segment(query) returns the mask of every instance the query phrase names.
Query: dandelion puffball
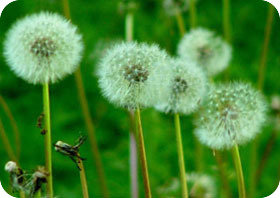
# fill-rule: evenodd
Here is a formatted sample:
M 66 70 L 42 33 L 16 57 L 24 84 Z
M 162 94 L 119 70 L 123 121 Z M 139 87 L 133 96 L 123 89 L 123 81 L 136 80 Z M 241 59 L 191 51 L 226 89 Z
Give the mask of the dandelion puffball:
M 101 60 L 98 69 L 97 74 L 99 78 L 99 85 L 105 97 L 111 102 L 116 105 L 130 109 L 134 109 L 138 107 L 142 107 L 153 106 L 157 100 L 159 93 L 160 95 L 159 88 L 160 87 L 165 73 L 156 66 L 156 62 L 165 60 L 167 56 L 166 52 L 162 50 L 156 45 L 150 45 L 143 43 L 130 42 L 128 43 L 121 43 L 114 46 L 108 50 Z
M 17 164 L 15 163 L 17 162 L 11 161 L 10 161 L 6 163 L 5 166 L 5 171 L 10 172 L 8 173 L 16 172 L 16 171 L 18 168 Z
M 194 197 L 213 198 L 217 196 L 217 195 L 215 182 L 211 176 L 205 174 L 195 173 L 197 172 L 194 172 L 187 174 L 187 182 L 190 189 L 190 197 Z
M 202 28 L 198 28 L 192 30 L 183 37 L 180 42 L 178 46 L 178 55 L 184 59 L 188 60 L 190 59 L 196 61 L 208 74 L 210 76 L 216 75 L 222 71 L 228 66 L 231 59 L 232 50 L 229 44 L 225 42 L 219 37 L 218 37 L 212 32 L 206 29 Z
M 190 0 L 164 0 L 163 3 L 163 7 L 167 14 L 171 16 L 173 16 L 177 14 L 178 12 L 182 12 L 186 11 L 189 7 Z
M 200 112 L 196 123 L 197 127 L 195 133 L 199 140 L 204 144 L 213 149 L 219 149 L 230 148 L 236 144 L 243 144 L 254 138 L 260 131 L 265 121 L 267 106 L 261 93 L 255 90 L 248 84 L 234 82 L 236 83 L 221 84 L 211 87 L 206 101 Z
M 82 37 L 77 32 L 77 28 L 68 21 L 59 15 L 46 12 L 41 12 L 41 13 L 28 16 L 16 22 L 8 32 L 6 40 L 4 44 L 4 54 L 8 64 L 17 75 L 27 81 L 34 84 L 54 83 L 65 76 L 74 72 L 78 66 L 81 59 L 81 55 L 83 50 Z
M 171 59 L 163 63 L 162 67 L 166 67 L 169 68 L 169 73 L 164 80 L 165 81 L 165 85 L 161 87 L 161 91 L 166 94 L 160 95 L 165 98 L 158 100 L 159 102 L 155 107 L 157 110 L 168 113 L 174 113 L 189 114 L 196 110 L 205 95 L 206 91 L 207 82 L 206 77 L 204 73 L 201 68 L 196 65 L 193 61 L 185 61 L 178 59 Z

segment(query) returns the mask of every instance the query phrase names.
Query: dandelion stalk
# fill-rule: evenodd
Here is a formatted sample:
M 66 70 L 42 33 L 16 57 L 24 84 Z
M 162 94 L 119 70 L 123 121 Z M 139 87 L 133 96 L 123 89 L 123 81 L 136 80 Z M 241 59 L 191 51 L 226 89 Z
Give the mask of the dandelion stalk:
M 0 121 L 0 136 L 3 143 L 3 145 L 11 161 L 12 160 L 16 162 L 17 162 L 17 160 L 16 155 L 15 155 L 11 145 L 5 131 L 1 118 Z
M 80 178 L 82 187 L 83 194 L 83 198 L 89 198 L 88 189 L 86 177 L 84 166 L 82 160 L 79 159 L 80 174 Z
M 190 20 L 191 28 L 195 28 L 196 26 L 196 22 L 197 24 L 196 19 L 197 21 L 196 17 L 197 19 L 196 14 L 196 7 L 195 3 L 196 4 L 195 0 L 190 0 Z
M 177 148 L 180 174 L 181 185 L 182 195 L 183 198 L 188 198 L 187 181 L 185 169 L 184 159 L 183 148 L 181 135 L 180 118 L 178 113 L 177 112 L 174 116 L 175 129 L 176 135 Z
M 51 128 L 50 111 L 50 107 L 49 90 L 49 86 L 46 82 L 43 86 L 43 97 L 44 115 L 44 119 L 46 132 L 45 137 L 45 151 L 46 169 L 48 173 L 47 178 L 47 189 L 48 197 L 52 198 L 53 196 L 53 190 L 52 171 L 52 152 L 51 147 L 52 149 L 51 134 Z
M 15 138 L 16 148 L 16 155 L 18 160 L 19 160 L 20 154 L 21 144 L 19 130 L 13 115 L 8 105 L 2 96 L 0 94 L 0 104 L 5 112 L 7 116 L 8 117 L 13 130 L 13 134 Z
M 228 43 L 231 43 L 231 33 L 230 16 L 230 0 L 223 0 L 223 24 L 224 34 L 225 38 Z
M 259 69 L 258 82 L 258 89 L 261 90 L 263 89 L 265 73 L 267 62 L 267 58 L 268 50 L 271 34 L 272 26 L 274 15 L 274 7 L 271 5 L 269 5 L 267 18 L 265 30 L 263 47 Z M 251 151 L 251 158 L 250 169 L 251 171 L 249 180 L 250 186 L 250 190 L 249 194 L 251 198 L 255 198 L 256 184 L 256 176 L 257 172 L 256 165 L 258 163 L 257 156 L 257 152 L 259 141 L 258 137 L 252 144 Z
M 184 35 L 186 32 L 184 21 L 181 11 L 177 10 L 176 14 L 175 15 L 177 22 L 181 37 L 184 36 Z
M 238 188 L 239 194 L 239 198 L 246 198 L 246 193 L 244 180 L 242 167 L 240 157 L 238 146 L 236 143 L 232 149 L 232 154 L 234 162 L 236 173 L 238 181 Z
M 41 190 L 37 190 L 39 191 L 35 194 L 34 198 L 41 198 Z
M 139 193 L 138 186 L 138 168 L 137 149 L 137 144 L 135 130 L 135 122 L 134 113 L 133 111 L 129 111 L 130 127 L 129 137 L 130 163 L 130 171 L 131 191 L 131 197 L 136 198 L 138 198 Z M 133 22 L 134 16 L 133 12 L 129 11 L 126 15 L 125 22 L 125 33 L 126 41 L 132 41 L 133 39 Z
M 78 93 L 78 96 L 82 110 L 83 115 L 85 122 L 88 134 L 88 136 L 91 147 L 93 158 L 94 159 L 99 181 L 101 188 L 103 197 L 107 198 L 109 197 L 109 193 L 107 185 L 106 179 L 102 162 L 99 149 L 98 146 L 96 137 L 95 130 L 92 119 L 89 109 L 88 101 L 86 95 L 84 87 L 83 82 L 82 76 L 80 68 L 78 68 L 74 76 L 75 76 L 75 80 Z M 65 14 L 66 18 L 71 19 L 70 8 L 68 0 L 62 0 L 63 6 L 64 16 Z
M 148 169 L 146 155 L 144 143 L 143 131 L 142 128 L 140 111 L 139 106 L 136 110 L 135 115 L 137 128 L 138 138 L 138 146 L 140 158 L 142 172 L 144 185 L 145 193 L 145 197 L 147 198 L 152 198 L 150 185 L 149 178 Z
M 220 177 L 220 178 L 222 182 L 222 190 L 225 196 L 225 197 L 230 198 L 232 197 L 232 194 L 230 186 L 228 179 L 228 177 L 226 175 L 226 171 L 223 163 L 222 156 L 220 152 L 216 150 L 213 150 L 215 159 L 216 159 L 217 164 Z

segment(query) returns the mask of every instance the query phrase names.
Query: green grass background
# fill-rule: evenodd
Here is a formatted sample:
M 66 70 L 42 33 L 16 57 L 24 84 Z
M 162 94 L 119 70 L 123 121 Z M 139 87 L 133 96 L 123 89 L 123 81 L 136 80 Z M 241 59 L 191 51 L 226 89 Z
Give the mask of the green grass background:
M 85 48 L 84 55 L 81 65 L 82 74 L 92 116 L 95 124 L 98 141 L 107 178 L 111 197 L 129 197 L 130 193 L 129 189 L 128 142 L 128 132 L 129 128 L 127 115 L 125 111 L 114 107 L 103 98 L 98 87 L 97 80 L 93 73 L 98 61 L 98 55 L 102 47 L 101 43 L 124 39 L 124 15 L 118 12 L 118 0 L 70 0 L 71 12 L 73 23 L 77 25 L 83 37 Z M 22 149 L 20 161 L 22 167 L 30 173 L 39 165 L 44 165 L 44 149 L 43 138 L 36 126 L 36 121 L 42 110 L 42 102 L 41 87 L 28 84 L 14 75 L 5 62 L 3 55 L 3 42 L 7 31 L 16 20 L 26 15 L 44 10 L 62 13 L 62 5 L 60 0 L 20 0 L 7 6 L 3 12 L 0 21 L 0 92 L 7 101 L 14 115 L 20 130 L 22 145 Z M 231 14 L 233 49 L 233 59 L 229 69 L 230 79 L 250 82 L 256 87 L 258 73 L 258 69 L 263 42 L 264 30 L 269 4 L 261 0 L 233 0 L 231 4 Z M 151 109 L 147 109 L 142 112 L 144 133 L 152 191 L 155 198 L 159 197 L 156 190 L 178 176 L 178 168 L 173 121 L 173 117 L 158 113 Z M 72 143 L 76 140 L 80 132 L 87 134 L 79 103 L 73 74 L 58 83 L 51 86 L 51 111 L 53 142 L 60 140 Z M 162 8 L 162 0 L 138 0 L 140 6 L 135 15 L 135 40 L 142 42 L 157 43 L 171 54 L 175 54 L 178 41 L 180 37 L 175 18 L 167 16 Z M 71 198 L 82 197 L 78 170 L 71 160 L 53 151 L 54 192 L 56 196 Z M 279 81 L 280 73 L 280 28 L 279 16 L 275 9 L 275 15 L 268 57 L 264 91 L 268 101 L 273 94 L 280 94 L 280 85 Z M 222 0 L 202 0 L 197 2 L 198 25 L 213 30 L 219 34 L 223 35 L 222 18 Z M 279 136 L 274 147 L 257 189 L 258 197 L 263 197 L 272 193 L 279 182 L 280 147 Z M 186 165 L 186 170 L 190 172 L 195 171 L 195 158 L 192 116 L 182 117 L 182 132 Z M 81 148 L 81 155 L 87 158 L 85 165 L 88 181 L 90 197 L 101 197 L 98 181 L 90 151 L 90 145 L 88 141 Z M 204 173 L 214 177 L 218 192 L 221 187 L 214 158 L 211 150 L 204 148 Z M 9 159 L 0 141 L 0 179 L 4 187 L 8 190 L 9 178 L 4 169 L 5 164 Z M 250 151 L 250 144 L 240 147 L 247 189 L 248 183 Z M 225 151 L 226 169 L 236 198 L 237 188 L 232 160 Z M 261 155 L 273 128 L 269 120 L 267 125 L 259 137 L 261 143 L 257 156 Z M 0 115 L 12 144 L 14 145 L 11 127 L 1 107 Z M 184 14 L 187 31 L 189 30 L 189 11 Z M 215 81 L 223 81 L 224 72 L 216 77 Z M 143 187 L 140 181 L 140 190 L 143 198 Z

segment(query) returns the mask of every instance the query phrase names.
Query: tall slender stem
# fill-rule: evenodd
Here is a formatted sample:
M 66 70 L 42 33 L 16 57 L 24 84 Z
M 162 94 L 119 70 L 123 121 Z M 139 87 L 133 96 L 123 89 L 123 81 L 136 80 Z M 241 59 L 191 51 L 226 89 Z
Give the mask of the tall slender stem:
M 133 111 L 129 111 L 130 126 L 129 139 L 130 160 L 129 165 L 130 163 L 130 171 L 131 191 L 131 197 L 134 198 L 138 198 L 139 194 L 138 183 L 138 167 L 137 148 L 137 143 L 135 129 L 135 120 L 134 113 Z M 128 42 L 133 40 L 133 33 L 134 27 L 133 29 L 134 20 L 134 16 L 133 12 L 129 11 L 126 15 L 125 20 L 125 33 L 126 41 L 128 41 Z
M 235 167 L 238 183 L 239 198 L 246 198 L 246 193 L 244 180 L 242 167 L 241 162 L 238 146 L 236 143 L 232 149 L 232 154 Z
M 37 190 L 39 191 L 35 194 L 34 198 L 41 198 L 41 190 Z
M 182 14 L 178 9 L 175 16 L 176 18 L 179 30 L 181 37 L 183 37 L 186 32 L 184 21 Z
M 52 149 L 51 134 L 51 128 L 50 109 L 49 89 L 49 85 L 46 83 L 44 84 L 43 85 L 43 97 L 44 115 L 44 119 L 46 132 L 45 137 L 45 160 L 46 166 L 45 164 L 48 173 L 47 180 L 47 190 L 48 196 L 49 198 L 53 198 L 53 189 L 52 170 L 52 152 L 51 147 Z
M 152 198 L 150 185 L 149 178 L 148 169 L 146 155 L 144 143 L 144 140 L 142 127 L 141 120 L 140 110 L 141 109 L 137 108 L 135 114 L 137 128 L 138 138 L 138 146 L 140 159 L 142 172 L 144 185 L 145 193 L 145 197 L 147 198 Z
M 216 160 L 221 181 L 222 181 L 222 191 L 224 194 L 223 198 L 224 197 L 230 198 L 232 197 L 232 193 L 228 179 L 226 173 L 225 168 L 223 162 L 221 153 L 218 151 L 212 151 L 215 153 L 214 156 Z
M 265 73 L 267 62 L 267 58 L 268 50 L 271 34 L 272 27 L 274 15 L 274 7 L 271 5 L 268 6 L 268 11 L 266 24 L 264 36 L 264 40 L 259 69 L 258 82 L 258 89 L 261 90 L 263 89 Z M 256 174 L 257 168 L 256 170 L 256 165 L 258 162 L 257 156 L 257 152 L 259 141 L 259 140 L 258 136 L 252 144 L 251 151 L 251 155 L 250 170 L 251 170 L 249 179 L 250 187 L 249 194 L 251 198 L 255 198 L 256 184 Z
M 182 194 L 182 198 L 188 198 L 187 181 L 185 167 L 183 149 L 181 134 L 180 119 L 178 112 L 174 116 L 175 131 L 176 137 L 177 148 L 178 158 L 180 173 L 181 186 Z
M 83 198 L 89 198 L 88 189 L 86 177 L 84 166 L 82 160 L 79 160 L 80 173 L 80 177 L 82 188 L 83 194 Z
M 261 59 L 259 68 L 258 81 L 258 86 L 259 90 L 263 90 L 265 72 L 266 68 L 268 49 L 271 36 L 272 25 L 273 23 L 274 14 L 274 10 L 275 8 L 271 5 L 269 5 L 267 18 L 265 30 L 264 37 L 263 49 L 262 50 Z
M 190 0 L 190 22 L 191 28 L 195 28 L 196 26 L 197 21 L 196 12 L 196 4 L 195 0 Z
M 1 118 L 0 120 L 0 136 L 3 143 L 5 149 L 10 159 L 17 162 L 17 159 L 15 155 L 11 145 L 5 131 Z
M 231 33 L 230 16 L 230 0 L 223 0 L 223 22 L 224 36 L 225 38 L 228 43 L 231 43 Z
M 82 76 L 80 68 L 78 68 L 74 76 L 75 76 L 75 80 L 78 93 L 78 96 L 82 110 L 83 115 L 85 122 L 88 134 L 88 138 L 91 146 L 91 149 L 96 168 L 97 173 L 99 182 L 101 188 L 102 194 L 104 198 L 108 198 L 109 197 L 109 193 L 108 189 L 104 170 L 98 145 L 96 137 L 95 130 L 92 119 L 89 109 L 88 101 L 86 97 L 85 89 L 84 88 Z M 68 0 L 62 0 L 63 6 L 64 15 L 70 20 L 71 20 L 71 16 L 69 3 Z
M 15 138 L 16 148 L 16 154 L 18 161 L 20 157 L 20 155 L 21 144 L 19 130 L 13 115 L 8 105 L 2 96 L 0 94 L 0 104 L 5 112 L 7 116 L 8 117 L 13 130 L 13 134 Z

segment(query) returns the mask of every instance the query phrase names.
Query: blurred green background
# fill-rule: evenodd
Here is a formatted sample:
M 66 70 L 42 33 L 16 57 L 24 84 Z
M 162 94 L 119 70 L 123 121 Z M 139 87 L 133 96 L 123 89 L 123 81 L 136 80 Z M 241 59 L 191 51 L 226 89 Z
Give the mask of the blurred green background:
M 117 108 L 108 103 L 102 96 L 98 87 L 97 80 L 93 73 L 104 44 L 116 40 L 122 40 L 124 36 L 124 15 L 119 12 L 119 0 L 69 0 L 73 24 L 77 25 L 83 37 L 85 48 L 84 57 L 81 64 L 82 74 L 91 113 L 93 118 L 111 197 L 130 197 L 130 192 L 128 156 L 129 124 L 126 111 Z M 36 121 L 42 110 L 42 102 L 41 87 L 28 84 L 14 75 L 5 62 L 3 55 L 3 42 L 6 32 L 16 20 L 26 15 L 44 10 L 63 13 L 61 0 L 20 0 L 7 6 L 3 12 L 0 21 L 0 93 L 6 100 L 14 115 L 20 131 L 22 146 L 20 161 L 21 166 L 30 174 L 37 166 L 44 164 L 44 149 L 43 138 L 36 126 Z M 233 49 L 233 58 L 229 70 L 230 79 L 248 81 L 256 87 L 261 54 L 263 43 L 265 26 L 269 4 L 261 0 L 236 0 L 231 2 L 231 16 Z M 154 197 L 163 197 L 157 193 L 159 188 L 166 185 L 174 178 L 178 176 L 178 168 L 173 121 L 173 117 L 158 113 L 151 109 L 146 109 L 142 114 L 144 135 L 152 190 Z M 69 76 L 60 82 L 51 86 L 51 109 L 53 141 L 62 140 L 73 144 L 78 137 L 80 132 L 86 134 L 85 126 L 77 94 L 74 76 Z M 178 41 L 180 36 L 175 18 L 167 15 L 163 9 L 161 0 L 138 0 L 139 7 L 135 15 L 135 41 L 156 42 L 171 54 L 175 54 Z M 78 170 L 71 160 L 53 151 L 53 163 L 54 189 L 56 197 L 82 197 Z M 275 10 L 265 78 L 264 92 L 269 103 L 271 95 L 280 93 L 280 85 L 279 81 L 280 73 L 280 26 L 279 15 Z M 280 154 L 280 136 L 278 136 L 261 178 L 257 189 L 258 197 L 267 196 L 273 192 L 280 180 Z M 198 0 L 197 5 L 198 26 L 207 27 L 222 36 L 223 32 L 222 20 L 222 0 Z M 182 132 L 187 173 L 196 171 L 192 116 L 182 117 Z M 85 165 L 89 188 L 90 197 L 102 197 L 99 186 L 93 161 L 91 157 L 89 141 L 81 149 L 81 155 L 86 158 Z M 218 193 L 222 189 L 217 170 L 217 166 L 211 150 L 204 148 L 204 173 L 214 177 Z M 228 152 L 224 152 L 225 167 L 235 197 L 237 197 L 237 188 L 232 159 Z M 0 179 L 4 187 L 8 190 L 9 182 L 8 174 L 4 171 L 4 165 L 9 159 L 0 141 Z M 247 189 L 248 185 L 250 150 L 250 144 L 240 147 Z M 267 125 L 259 137 L 260 141 L 258 156 L 262 156 L 264 149 L 273 129 L 273 125 L 269 119 Z M 0 116 L 12 145 L 14 145 L 11 126 L 2 108 L 0 106 Z M 187 30 L 189 30 L 189 11 L 183 14 Z M 216 77 L 215 81 L 223 81 L 225 73 Z M 143 187 L 140 180 L 140 190 L 143 198 Z

